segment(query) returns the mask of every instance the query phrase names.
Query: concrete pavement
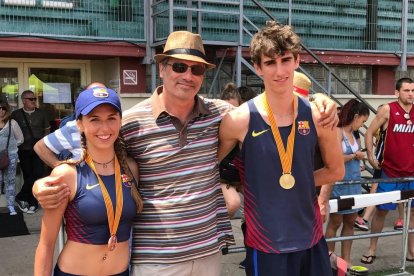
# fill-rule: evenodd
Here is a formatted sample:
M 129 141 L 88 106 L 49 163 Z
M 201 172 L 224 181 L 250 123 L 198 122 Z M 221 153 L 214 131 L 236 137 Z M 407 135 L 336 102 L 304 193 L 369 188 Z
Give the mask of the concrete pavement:
M 33 275 L 33 271 L 34 255 L 38 240 L 39 239 L 42 210 L 32 215 L 24 214 L 25 222 L 31 235 L 11 237 L 7 238 L 0 238 L 0 276 L 7 276 L 11 275 L 22 276 L 28 276 Z M 363 265 L 370 269 L 370 272 L 387 270 L 401 267 L 402 245 L 402 236 L 392 236 L 380 238 L 378 248 L 376 261 L 371 265 Z M 243 270 L 238 267 L 244 257 L 244 253 L 232 253 L 224 256 L 222 262 L 223 266 L 222 273 L 223 276 L 234 276 L 245 275 Z M 352 251 L 352 261 L 354 265 L 362 265 L 359 260 L 368 248 L 369 243 L 368 239 L 354 240 Z M 232 225 L 236 240 L 237 247 L 243 246 L 243 239 L 240 227 L 240 219 L 232 219 Z M 390 212 L 387 218 L 384 231 L 391 231 L 396 216 L 396 212 Z M 0 212 L 7 213 L 6 203 L 4 195 L 0 195 Z M 337 243 L 336 250 L 337 254 L 340 255 L 340 243 Z M 18 185 L 17 189 L 20 189 L 20 179 L 17 175 Z M 369 232 L 354 231 L 356 234 Z M 414 263 L 409 263 L 409 267 L 414 265 Z M 57 255 L 57 249 L 55 252 L 55 260 Z M 1 228 L 2 222 L 0 223 Z

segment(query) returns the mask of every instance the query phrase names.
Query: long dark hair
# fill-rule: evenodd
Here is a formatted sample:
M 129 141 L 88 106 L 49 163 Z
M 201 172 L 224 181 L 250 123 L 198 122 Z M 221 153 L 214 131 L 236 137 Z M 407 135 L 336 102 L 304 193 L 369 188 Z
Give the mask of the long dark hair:
M 355 99 L 351 99 L 341 108 L 339 114 L 338 113 L 339 119 L 338 127 L 342 127 L 350 125 L 354 119 L 355 115 L 363 116 L 368 115 L 369 115 L 369 109 L 367 105 Z
M 0 100 L 0 106 L 6 108 L 6 112 L 3 119 L 2 120 L 5 125 L 8 121 L 9 121 L 11 113 L 11 109 L 9 104 L 6 98 L 5 97 L 1 97 Z

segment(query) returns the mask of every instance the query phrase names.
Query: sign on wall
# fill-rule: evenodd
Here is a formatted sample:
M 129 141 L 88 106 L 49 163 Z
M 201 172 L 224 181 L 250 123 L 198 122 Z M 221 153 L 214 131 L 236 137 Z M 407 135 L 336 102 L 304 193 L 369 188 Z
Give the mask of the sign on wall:
M 123 84 L 126 85 L 137 85 L 138 83 L 138 75 L 137 70 L 123 70 Z
M 44 83 L 43 86 L 43 102 L 46 103 L 71 103 L 71 84 L 69 83 Z

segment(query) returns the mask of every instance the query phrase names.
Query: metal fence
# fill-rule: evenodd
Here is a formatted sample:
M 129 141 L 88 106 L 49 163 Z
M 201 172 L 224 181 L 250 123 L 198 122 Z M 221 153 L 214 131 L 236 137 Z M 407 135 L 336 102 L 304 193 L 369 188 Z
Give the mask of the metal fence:
M 166 37 L 172 30 L 187 29 L 201 33 L 206 40 L 234 43 L 239 41 L 239 28 L 244 27 L 243 43 L 246 47 L 250 40 L 249 32 L 256 32 L 249 22 L 261 27 L 268 18 L 256 5 L 252 0 L 133 0 L 63 0 L 59 1 L 31 0 L 0 0 L 0 35 L 23 35 L 75 39 L 104 39 L 109 40 L 144 41 L 148 39 L 145 33 L 148 23 L 152 20 L 155 41 Z M 414 3 L 410 1 L 406 8 L 402 0 L 367 0 L 363 1 L 351 0 L 317 0 L 313 1 L 295 0 L 262 0 L 261 2 L 280 22 L 293 25 L 307 46 L 316 49 L 333 49 L 375 51 L 385 51 L 399 53 L 403 51 L 401 42 L 406 28 L 407 48 L 408 53 L 414 53 L 414 8 Z M 146 3 L 151 5 L 151 13 L 147 12 Z M 403 24 L 406 19 L 407 25 Z
M 144 0 L 77 0 L 55 1 L 33 0 L 2 0 L 0 8 L 0 36 L 25 36 L 46 37 L 60 39 L 80 40 L 84 39 L 91 40 L 119 40 L 135 42 L 145 41 L 145 29 Z
M 410 27 L 414 22 L 414 3 L 410 2 L 405 10 L 402 0 L 369 0 L 363 1 L 349 0 L 318 0 L 314 1 L 292 0 L 264 0 L 259 2 L 275 16 L 281 23 L 293 25 L 305 44 L 314 49 L 357 50 L 401 53 L 405 27 L 407 27 L 407 52 L 414 52 L 414 28 Z M 155 40 L 164 38 L 172 31 L 184 29 L 194 31 L 202 34 L 204 39 L 214 41 L 235 42 L 239 41 L 238 30 L 240 26 L 246 27 L 245 31 L 255 32 L 254 27 L 245 23 L 251 22 L 258 26 L 262 26 L 269 17 L 260 10 L 252 0 L 229 0 L 221 1 L 211 0 L 205 1 L 169 0 L 153 1 L 153 12 L 155 29 L 154 34 Z M 246 33 L 243 37 L 243 43 L 246 47 L 251 39 Z M 245 17 L 240 17 L 241 12 Z M 407 24 L 403 26 L 406 19 Z

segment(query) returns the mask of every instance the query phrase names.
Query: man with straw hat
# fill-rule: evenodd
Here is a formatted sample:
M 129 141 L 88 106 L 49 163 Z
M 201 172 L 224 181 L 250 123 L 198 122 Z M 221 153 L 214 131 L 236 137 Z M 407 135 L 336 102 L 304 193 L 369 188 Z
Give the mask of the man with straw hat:
M 219 126 L 222 118 L 230 110 L 230 105 L 224 101 L 201 98 L 198 94 L 204 79 L 204 73 L 216 65 L 207 62 L 201 36 L 183 30 L 169 34 L 163 53 L 155 55 L 163 85 L 156 88 L 152 96 L 124 112 L 122 131 L 127 152 L 138 163 L 140 171 L 139 187 L 144 203 L 143 211 L 136 219 L 133 227 L 131 269 L 133 275 L 194 275 L 219 276 L 221 272 L 221 248 L 235 243 L 219 182 L 217 154 Z M 34 191 L 43 207 L 55 207 L 65 196 L 65 189 L 60 185 L 56 187 L 46 187 L 60 182 L 56 179 L 47 178 L 38 182 Z M 333 124 L 332 118 L 336 113 L 336 105 L 322 97 L 320 106 L 329 110 L 321 119 L 321 123 Z
M 311 80 L 304 74 L 300 72 L 296 71 L 294 73 L 293 87 L 294 91 L 295 92 L 301 96 L 306 97 L 304 98 L 309 98 L 309 94 L 311 85 L 312 85 Z

